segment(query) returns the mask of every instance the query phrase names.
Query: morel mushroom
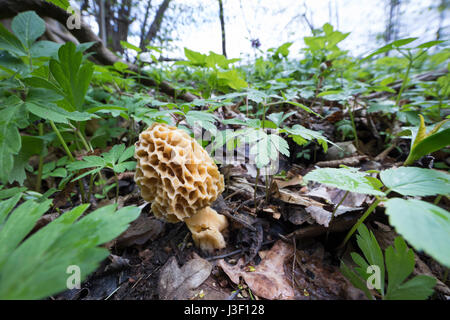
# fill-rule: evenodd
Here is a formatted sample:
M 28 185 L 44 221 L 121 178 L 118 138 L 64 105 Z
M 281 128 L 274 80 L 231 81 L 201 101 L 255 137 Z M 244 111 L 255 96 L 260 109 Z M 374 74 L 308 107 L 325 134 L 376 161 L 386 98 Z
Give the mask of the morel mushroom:
M 209 206 L 224 189 L 224 178 L 219 172 L 217 166 L 202 147 L 184 131 L 174 127 L 159 123 L 154 123 L 151 127 L 141 133 L 136 144 L 135 155 L 137 162 L 135 181 L 140 188 L 143 199 L 152 203 L 151 208 L 154 215 L 173 223 L 181 221 L 185 222 L 190 230 L 195 244 L 203 250 L 221 249 L 225 247 L 225 241 L 221 232 L 226 228 L 228 224 L 225 216 L 219 214 Z

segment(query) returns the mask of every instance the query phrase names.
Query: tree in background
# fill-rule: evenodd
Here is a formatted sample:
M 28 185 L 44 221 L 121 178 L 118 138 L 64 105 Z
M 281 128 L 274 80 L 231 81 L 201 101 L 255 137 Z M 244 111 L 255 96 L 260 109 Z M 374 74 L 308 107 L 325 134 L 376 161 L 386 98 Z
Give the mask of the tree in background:
M 132 34 L 131 29 L 131 24 L 135 21 L 140 21 L 140 41 L 139 46 L 142 50 L 155 39 L 161 29 L 162 22 L 169 6 L 171 0 L 163 0 L 159 5 L 154 6 L 151 0 L 144 1 L 132 0 L 82 0 L 80 4 L 81 11 L 86 11 L 89 15 L 94 16 L 99 27 L 99 36 L 106 44 L 110 49 L 123 55 L 124 51 L 120 41 L 127 41 L 128 36 Z M 144 15 L 140 14 L 143 5 L 144 7 Z M 153 20 L 150 24 L 150 19 L 153 15 Z

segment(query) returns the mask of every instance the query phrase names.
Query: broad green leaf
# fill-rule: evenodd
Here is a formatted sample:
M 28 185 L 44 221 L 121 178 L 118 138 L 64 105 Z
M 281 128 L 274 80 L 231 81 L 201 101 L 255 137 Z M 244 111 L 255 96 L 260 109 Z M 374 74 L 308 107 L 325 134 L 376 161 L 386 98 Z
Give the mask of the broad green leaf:
M 446 195 L 450 195 L 450 174 L 437 170 L 413 167 L 402 167 L 394 169 L 388 169 L 381 172 L 380 177 L 385 186 L 394 191 L 407 196 L 428 196 L 441 194 Z
M 401 39 L 391 42 L 392 46 L 397 48 L 400 47 L 404 46 L 418 39 L 417 37 L 412 37 L 410 38 Z
M 44 147 L 44 141 L 39 137 L 22 135 L 21 138 L 21 143 L 22 147 L 19 153 L 14 158 L 14 165 L 9 176 L 8 180 L 11 184 L 15 181 L 22 185 L 27 177 L 25 169 L 28 164 L 30 157 L 34 155 L 39 155 L 42 151 Z
M 0 180 L 4 182 L 8 181 L 11 171 L 14 165 L 14 155 L 18 154 L 21 148 L 21 139 L 17 125 L 15 119 L 19 110 L 18 105 L 14 103 L 14 104 L 7 106 L 6 108 L 0 109 Z M 14 99 L 10 99 L 6 101 L 10 101 L 13 102 Z
M 442 121 L 435 125 L 435 127 L 427 134 L 423 116 L 419 114 L 420 124 L 416 134 L 413 138 L 413 141 L 411 145 L 411 149 L 407 159 L 405 160 L 404 165 L 410 165 L 416 160 L 423 156 L 428 154 L 439 150 L 449 145 L 450 145 L 450 128 L 447 128 L 440 131 L 438 130 L 449 120 L 447 119 Z
M 20 40 L 0 23 L 0 49 L 2 49 L 8 51 L 8 52 L 18 56 L 23 56 L 27 55 L 25 49 Z
M 32 102 L 24 102 L 27 110 L 39 117 L 47 120 L 51 120 L 55 122 L 62 123 L 68 123 L 68 120 L 81 121 L 85 121 L 90 119 L 94 116 L 88 113 L 75 111 L 73 112 L 69 112 L 51 103 L 45 104 L 39 101 L 34 101 Z
M 389 222 L 396 230 L 401 235 L 418 251 L 423 251 L 445 266 L 450 268 L 450 213 L 447 211 L 435 205 L 420 200 L 412 199 L 405 200 L 398 198 L 392 198 L 385 202 L 386 209 L 386 213 L 389 217 Z
M 434 40 L 436 41 L 431 41 L 423 43 L 417 46 L 416 48 L 423 49 L 427 49 L 437 45 L 446 41 L 438 40 Z
M 58 51 L 62 44 L 50 41 L 42 40 L 43 41 L 38 41 L 33 44 L 30 50 L 31 56 L 35 58 L 42 57 L 56 57 Z
M 34 11 L 27 11 L 18 14 L 12 21 L 11 27 L 14 33 L 21 42 L 24 47 L 29 51 L 36 39 L 40 37 L 45 31 L 45 24 L 44 20 L 39 17 Z
M 383 196 L 385 194 L 375 187 L 370 181 L 366 179 L 367 173 L 361 172 L 356 169 L 350 168 L 320 168 L 312 171 L 303 177 L 305 181 L 314 181 L 344 190 L 363 194 L 367 194 Z

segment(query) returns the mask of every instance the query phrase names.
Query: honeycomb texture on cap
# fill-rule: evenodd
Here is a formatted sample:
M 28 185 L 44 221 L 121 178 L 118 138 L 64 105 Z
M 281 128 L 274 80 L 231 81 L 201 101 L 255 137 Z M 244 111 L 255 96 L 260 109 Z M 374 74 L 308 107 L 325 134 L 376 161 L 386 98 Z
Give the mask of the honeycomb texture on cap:
M 192 138 L 184 131 L 175 127 L 155 122 L 151 127 L 141 133 L 136 144 L 135 155 L 137 162 L 135 181 L 140 188 L 143 199 L 152 203 L 152 211 L 156 217 L 163 218 L 170 222 L 178 222 L 192 216 L 198 211 L 210 205 L 224 189 L 224 178 L 219 172 L 216 165 L 205 150 Z

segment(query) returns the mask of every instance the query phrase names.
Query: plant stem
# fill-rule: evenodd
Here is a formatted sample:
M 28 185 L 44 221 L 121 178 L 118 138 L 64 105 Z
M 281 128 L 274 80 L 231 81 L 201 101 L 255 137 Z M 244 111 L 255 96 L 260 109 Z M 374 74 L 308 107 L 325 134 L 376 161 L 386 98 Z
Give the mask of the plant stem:
M 49 120 L 51 126 L 57 136 L 65 151 L 70 160 L 74 163 L 75 159 L 72 154 L 66 143 L 63 138 L 60 132 L 53 121 L 51 120 Z M 79 183 L 79 187 L 82 199 L 85 201 L 85 193 L 84 186 L 82 182 L 82 179 L 78 180 Z
M 435 199 L 434 204 L 437 205 L 440 201 L 442 197 L 442 195 L 438 195 Z
M 75 128 L 76 133 L 79 137 L 83 144 L 87 152 L 88 151 L 94 152 L 92 146 L 88 143 L 86 139 L 82 133 L 79 128 L 79 125 L 77 125 L 76 130 Z
M 119 181 L 118 176 L 116 172 L 114 172 L 114 174 L 116 182 L 116 194 L 115 201 L 116 205 L 118 203 L 119 191 Z
M 359 146 L 358 138 L 354 118 L 354 116 L 350 104 L 348 104 L 349 115 L 351 120 L 352 125 L 353 133 L 355 140 L 355 146 L 358 150 Z
M 331 218 L 329 224 L 326 234 L 326 240 L 328 240 L 328 237 L 331 226 L 333 221 L 335 217 L 335 214 L 340 205 L 342 204 L 348 195 L 349 194 L 349 190 L 348 192 L 347 190 L 343 197 L 338 204 L 337 204 L 333 210 Z
M 64 150 L 71 161 L 75 161 L 75 159 L 72 154 L 66 143 L 63 138 L 59 130 L 56 126 L 54 122 L 51 120 L 49 120 L 51 126 L 58 138 Z
M 399 106 L 399 101 L 400 103 L 401 96 L 405 88 L 408 81 L 409 74 L 413 63 L 413 59 L 410 55 L 409 58 L 409 62 L 405 76 L 403 80 L 402 85 L 400 89 L 396 99 L 395 106 Z
M 346 236 L 342 244 L 341 245 L 343 248 L 353 234 L 357 229 L 359 227 L 378 205 L 381 201 L 380 197 L 379 199 L 378 197 L 372 204 L 360 218 L 353 226 Z
M 44 156 L 44 147 L 43 147 L 40 154 L 39 158 L 38 171 L 37 179 L 35 188 L 37 192 L 40 192 L 41 188 L 42 180 L 43 162 Z M 38 127 L 38 132 L 40 137 L 42 137 L 44 133 L 43 123 L 41 122 L 39 122 Z
M 255 181 L 254 194 L 254 201 L 255 211 L 257 207 L 257 190 L 258 184 L 260 173 L 260 168 L 257 167 L 257 173 Z

